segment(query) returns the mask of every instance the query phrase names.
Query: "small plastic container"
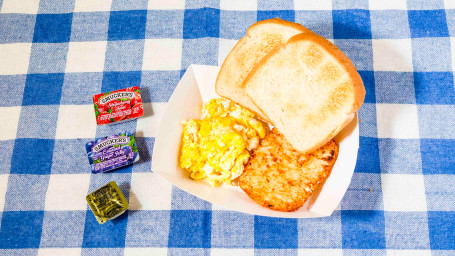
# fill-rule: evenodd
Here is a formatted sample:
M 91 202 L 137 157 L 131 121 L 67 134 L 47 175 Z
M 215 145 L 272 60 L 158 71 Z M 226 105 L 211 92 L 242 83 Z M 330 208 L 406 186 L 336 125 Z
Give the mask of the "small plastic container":
M 129 165 L 139 160 L 138 149 L 135 140 L 134 133 L 126 131 L 122 133 L 101 138 L 86 143 L 86 150 L 92 173 L 96 173 L 105 172 Z
M 114 181 L 112 181 L 86 196 L 86 200 L 99 224 L 102 224 L 110 220 L 114 219 L 124 213 L 129 207 L 128 203 L 122 192 L 118 186 Z
M 144 114 L 142 101 L 139 87 L 137 86 L 127 88 L 110 92 L 98 94 L 93 96 L 94 107 L 97 125 L 102 125 L 122 122 L 135 119 L 143 115 Z

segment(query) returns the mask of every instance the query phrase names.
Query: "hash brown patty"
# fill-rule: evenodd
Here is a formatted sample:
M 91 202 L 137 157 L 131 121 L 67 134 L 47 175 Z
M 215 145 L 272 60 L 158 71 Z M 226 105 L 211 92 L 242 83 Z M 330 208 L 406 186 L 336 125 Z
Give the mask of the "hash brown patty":
M 275 127 L 262 141 L 260 146 L 253 152 L 252 156 L 247 164 L 243 173 L 239 178 L 239 184 L 242 189 L 248 196 L 261 205 L 274 210 L 287 212 L 296 210 L 300 208 L 319 185 L 324 182 L 329 175 L 338 156 L 339 146 L 333 139 L 323 146 L 310 154 L 304 154 L 294 149 L 290 144 Z

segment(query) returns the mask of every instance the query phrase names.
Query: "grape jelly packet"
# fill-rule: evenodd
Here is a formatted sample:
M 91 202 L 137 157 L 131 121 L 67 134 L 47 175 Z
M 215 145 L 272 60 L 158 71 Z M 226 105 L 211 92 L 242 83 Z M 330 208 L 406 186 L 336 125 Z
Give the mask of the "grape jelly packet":
M 144 114 L 140 91 L 139 87 L 135 86 L 133 87 L 127 88 L 110 92 L 98 94 L 93 96 L 94 107 L 95 111 L 97 125 L 101 125 L 119 122 L 137 118 Z
M 133 133 L 129 131 L 113 135 L 87 142 L 86 147 L 87 154 L 90 164 L 92 173 L 105 172 L 131 164 L 139 160 L 139 156 L 138 151 Z
M 90 207 L 95 217 L 100 224 L 102 224 L 109 220 L 113 219 L 117 217 L 126 211 L 129 207 L 128 203 L 122 192 L 118 186 L 114 181 L 112 181 L 86 196 L 86 200 Z

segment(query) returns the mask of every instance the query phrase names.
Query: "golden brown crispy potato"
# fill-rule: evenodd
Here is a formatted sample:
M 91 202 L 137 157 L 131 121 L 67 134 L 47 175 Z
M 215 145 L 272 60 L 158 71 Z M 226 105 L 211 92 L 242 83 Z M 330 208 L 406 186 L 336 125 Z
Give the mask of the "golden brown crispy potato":
M 310 154 L 304 154 L 295 150 L 278 130 L 274 128 L 261 143 L 261 144 L 254 152 L 239 180 L 240 187 L 246 192 L 248 196 L 263 206 L 278 211 L 294 211 L 301 207 L 312 193 L 329 175 L 338 155 L 339 146 L 333 139 L 323 146 Z

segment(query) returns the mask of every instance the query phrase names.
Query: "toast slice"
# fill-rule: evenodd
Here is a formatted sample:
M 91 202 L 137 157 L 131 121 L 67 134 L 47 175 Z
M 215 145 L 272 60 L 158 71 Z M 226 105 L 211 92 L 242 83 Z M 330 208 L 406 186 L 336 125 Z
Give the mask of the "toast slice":
M 263 119 L 267 118 L 251 101 L 247 96 L 242 85 L 244 80 L 255 65 L 275 47 L 285 42 L 291 37 L 297 34 L 304 33 L 308 33 L 312 34 L 314 33 L 299 24 L 283 20 L 278 18 L 274 18 L 258 22 L 252 25 L 247 31 L 246 36 L 240 39 L 223 62 L 221 69 L 217 77 L 216 84 L 216 92 L 223 97 L 231 100 L 250 110 Z
M 294 148 L 304 153 L 312 152 L 329 141 L 351 121 L 355 113 L 363 103 L 365 95 L 365 90 L 362 80 L 355 67 L 348 57 L 332 43 L 320 36 L 306 33 L 293 36 L 285 43 L 275 48 L 254 67 L 243 83 L 247 94 L 253 102 L 273 125 L 282 133 Z
M 275 127 L 261 143 L 261 145 L 254 151 L 252 156 L 239 179 L 239 184 L 241 188 L 248 196 L 261 205 L 270 209 L 280 211 L 293 211 L 299 209 L 324 180 L 329 176 L 338 156 L 339 148 L 338 144 L 332 140 L 311 154 L 304 154 L 294 149 L 278 131 Z

